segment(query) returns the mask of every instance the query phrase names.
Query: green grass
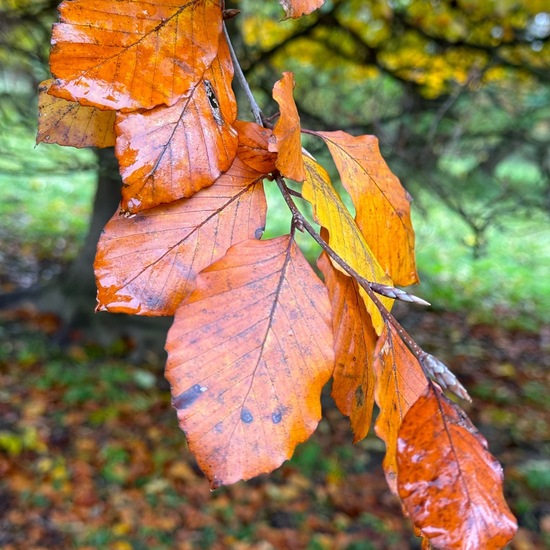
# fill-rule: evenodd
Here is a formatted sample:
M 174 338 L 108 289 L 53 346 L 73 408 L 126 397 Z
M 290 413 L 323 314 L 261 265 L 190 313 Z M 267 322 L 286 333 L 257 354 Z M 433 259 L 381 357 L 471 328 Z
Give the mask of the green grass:
M 501 221 L 500 226 L 489 231 L 486 254 L 477 260 L 473 258 L 471 236 L 467 227 L 457 215 L 429 197 L 422 197 L 424 215 L 413 210 L 418 263 L 422 284 L 413 291 L 431 302 L 435 308 L 467 311 L 473 321 L 489 322 L 535 330 L 543 323 L 550 323 L 550 278 L 547 273 L 550 262 L 550 226 L 545 216 L 514 217 Z M 18 241 L 23 248 L 29 245 L 40 248 L 45 256 L 65 249 L 67 255 L 74 254 L 85 235 L 95 183 L 92 152 L 46 145 L 34 148 L 33 137 L 21 131 L 11 134 L 7 143 L 3 137 L 0 147 L 11 154 L 0 156 L 0 236 Z M 269 210 L 266 238 L 288 233 L 291 218 L 273 182 L 266 182 Z M 308 236 L 298 233 L 298 240 L 310 261 L 314 261 L 319 249 Z M 63 174 L 59 168 L 73 166 L 73 171 Z M 76 170 L 80 166 L 88 170 Z

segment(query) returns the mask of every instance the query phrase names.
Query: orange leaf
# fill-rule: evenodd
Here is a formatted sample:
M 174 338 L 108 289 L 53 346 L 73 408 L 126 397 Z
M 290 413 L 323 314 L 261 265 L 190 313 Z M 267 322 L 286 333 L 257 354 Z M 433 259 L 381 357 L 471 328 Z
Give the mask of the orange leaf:
M 332 155 L 341 177 L 343 185 L 349 193 L 356 208 L 356 221 L 371 249 L 381 265 L 391 277 L 395 284 L 407 286 L 418 282 L 415 263 L 414 244 L 414 233 L 410 217 L 410 197 L 401 185 L 398 179 L 390 170 L 381 155 L 376 137 L 368 135 L 355 137 L 343 132 L 314 132 L 325 141 Z
M 98 310 L 146 315 L 172 315 L 180 303 L 194 288 L 196 274 L 214 261 L 222 257 L 230 246 L 242 240 L 261 236 L 265 224 L 266 204 L 261 181 L 262 175 L 252 170 L 236 158 L 230 170 L 219 178 L 213 186 L 202 190 L 189 199 L 185 199 L 142 212 L 128 218 L 116 213 L 106 226 L 99 240 L 95 264 L 98 293 Z
M 408 411 L 399 430 L 398 449 L 398 480 L 399 494 L 413 522 L 436 548 L 443 548 L 447 550 L 478 549 L 495 550 L 503 548 L 517 530 L 517 524 L 504 499 L 502 492 L 503 476 L 501 466 L 487 450 L 487 442 L 477 431 L 463 411 L 445 397 L 439 389 L 431 385 Z
M 269 153 L 269 140 L 272 136 L 272 131 L 255 123 L 238 120 L 233 124 L 239 135 L 239 143 L 237 153 L 243 162 L 252 168 L 265 174 L 269 174 L 276 169 L 275 162 L 277 157 L 276 153 Z
M 287 18 L 298 18 L 304 15 L 309 14 L 323 5 L 325 0 L 279 0 L 284 9 L 286 13 Z
M 93 107 L 84 107 L 77 103 L 54 97 L 47 93 L 53 81 L 49 79 L 39 84 L 39 97 L 38 102 L 39 112 L 37 142 L 52 143 L 79 148 L 90 147 L 104 148 L 114 146 L 115 142 L 115 134 L 114 130 L 115 116 L 115 111 L 102 111 Z
M 374 367 L 376 379 L 375 394 L 375 399 L 380 411 L 375 426 L 376 434 L 386 443 L 386 452 L 383 464 L 388 484 L 393 493 L 397 493 L 397 443 L 398 431 L 407 412 L 425 390 L 428 384 L 426 377 L 419 363 L 403 342 L 392 326 L 385 325 L 384 330 L 377 343 L 374 356 Z
M 269 144 L 269 151 L 278 153 L 276 166 L 282 175 L 301 183 L 306 177 L 302 158 L 301 135 L 300 118 L 293 97 L 293 90 L 295 85 L 293 72 L 284 72 L 282 79 L 275 84 L 273 90 L 273 97 L 280 107 L 280 116 L 273 130 L 273 138 Z
M 215 57 L 222 28 L 221 2 L 214 0 L 160 0 L 153 3 L 145 0 L 67 0 L 59 6 L 60 22 L 53 26 L 50 68 L 57 80 L 51 91 L 52 95 L 87 105 L 116 110 L 129 111 L 164 104 L 170 106 L 189 93 L 196 85 Z
M 315 429 L 321 416 L 320 391 L 332 374 L 333 357 L 330 309 L 326 288 L 317 277 L 289 235 L 266 241 L 248 240 L 231 247 L 225 257 L 201 272 L 197 278 L 197 288 L 178 310 L 167 340 L 168 358 L 166 376 L 172 387 L 173 405 L 177 410 L 180 426 L 185 432 L 192 452 L 214 487 L 272 471 L 292 455 L 296 445 L 306 440 Z
M 312 204 L 314 217 L 317 222 L 329 231 L 331 248 L 358 273 L 370 281 L 391 285 L 391 280 L 378 263 L 351 215 L 335 190 L 326 171 L 317 163 L 308 157 L 304 156 L 304 163 L 306 171 L 306 179 L 302 187 L 302 197 Z M 381 332 L 384 324 L 377 307 L 361 288 L 360 292 L 377 334 Z M 383 297 L 379 297 L 387 308 L 391 308 L 393 300 Z
M 354 442 L 358 442 L 366 436 L 370 428 L 374 399 L 374 372 L 372 363 L 376 341 L 376 335 L 356 282 L 333 267 L 326 254 L 322 254 L 318 261 L 318 266 L 323 274 L 332 304 L 335 359 L 335 367 L 332 386 L 332 396 L 340 411 L 349 417 L 354 435 Z
M 211 185 L 221 173 L 229 168 L 235 156 L 238 144 L 238 136 L 232 125 L 236 118 L 236 102 L 231 86 L 233 71 L 229 50 L 224 36 L 220 40 L 219 54 L 200 82 L 188 96 L 170 107 L 160 106 L 151 110 L 117 115 L 117 134 L 116 151 L 124 184 L 122 190 L 122 208 L 133 213 L 165 203 L 191 196 L 202 188 Z

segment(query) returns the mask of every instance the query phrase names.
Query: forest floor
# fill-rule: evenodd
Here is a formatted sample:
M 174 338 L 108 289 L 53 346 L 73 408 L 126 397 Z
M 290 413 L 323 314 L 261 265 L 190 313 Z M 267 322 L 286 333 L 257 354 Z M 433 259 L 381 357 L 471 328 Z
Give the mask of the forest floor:
M 419 548 L 419 543 L 386 486 L 380 464 L 385 446 L 373 435 L 354 446 L 347 420 L 336 410 L 327 392 L 324 419 L 310 441 L 300 446 L 294 458 L 271 475 L 212 491 L 187 449 L 183 433 L 179 431 L 162 370 L 163 357 L 151 352 L 136 362 L 127 362 L 135 342 L 121 340 L 108 349 L 86 342 L 75 332 L 60 347 L 54 340 L 60 324 L 56 318 L 23 309 L 3 312 L 0 317 L 0 547 L 6 550 L 69 549 L 139 550 L 144 549 L 339 549 L 354 550 Z M 412 312 L 404 320 L 422 345 L 446 361 L 469 389 L 475 402 L 466 411 L 488 440 L 490 449 L 504 466 L 506 498 L 520 522 L 520 530 L 509 548 L 516 550 L 550 549 L 550 328 L 536 334 L 513 332 L 486 325 L 471 326 L 459 313 Z

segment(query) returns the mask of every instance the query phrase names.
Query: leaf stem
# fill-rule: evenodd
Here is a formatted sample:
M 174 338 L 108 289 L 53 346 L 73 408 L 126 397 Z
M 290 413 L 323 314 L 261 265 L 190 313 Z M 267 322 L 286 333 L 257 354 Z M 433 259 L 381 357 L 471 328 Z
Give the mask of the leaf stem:
M 263 114 L 253 95 L 239 62 L 238 58 L 232 44 L 225 22 L 224 21 L 223 28 L 230 52 L 236 77 L 245 95 L 250 106 L 256 122 L 260 125 L 264 127 L 263 118 Z

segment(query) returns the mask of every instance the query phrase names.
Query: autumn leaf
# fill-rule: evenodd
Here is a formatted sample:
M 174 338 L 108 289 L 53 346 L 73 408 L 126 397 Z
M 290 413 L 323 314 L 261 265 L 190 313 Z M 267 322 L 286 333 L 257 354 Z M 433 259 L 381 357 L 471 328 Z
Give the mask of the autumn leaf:
M 344 186 L 350 195 L 356 208 L 356 222 L 370 248 L 380 264 L 396 285 L 407 286 L 418 282 L 415 263 L 414 244 L 414 233 L 410 216 L 410 197 L 401 185 L 398 179 L 390 170 L 380 153 L 377 137 L 367 135 L 355 137 L 343 132 L 313 132 L 325 141 L 331 153 L 339 172 Z
M 286 18 L 297 18 L 311 13 L 320 7 L 324 4 L 325 0 L 280 0 L 280 3 L 284 9 L 286 13 Z
M 315 429 L 321 416 L 320 393 L 333 371 L 333 357 L 330 306 L 326 289 L 317 277 L 290 236 L 265 241 L 249 240 L 233 246 L 223 258 L 200 273 L 197 278 L 197 288 L 178 310 L 166 344 L 168 355 L 166 372 L 181 427 L 185 432 L 192 452 L 214 487 L 272 471 L 291 456 L 297 444 L 306 440 Z
M 70 146 L 78 148 L 91 147 L 104 148 L 114 146 L 115 142 L 115 111 L 102 111 L 94 107 L 85 107 L 75 102 L 69 101 L 51 96 L 47 93 L 54 80 L 50 79 L 40 83 L 38 101 L 39 114 L 38 123 L 37 143 L 54 143 L 65 146 Z
M 376 378 L 375 393 L 375 399 L 380 411 L 375 424 L 375 433 L 386 443 L 386 452 L 383 464 L 387 482 L 392 492 L 397 493 L 397 442 L 399 429 L 407 412 L 423 393 L 429 383 L 419 363 L 400 338 L 392 325 L 385 325 L 384 330 L 378 340 L 374 354 L 374 369 Z
M 266 204 L 261 181 L 263 176 L 250 168 L 236 158 L 230 170 L 221 176 L 212 186 L 202 190 L 192 197 L 144 211 L 130 217 L 123 217 L 118 211 L 107 224 L 100 238 L 94 267 L 98 290 L 98 310 L 146 315 L 173 315 L 180 302 L 194 289 L 196 273 L 224 255 L 230 246 L 242 240 L 260 237 L 265 226 Z
M 502 492 L 503 476 L 501 466 L 487 450 L 486 440 L 480 435 L 462 410 L 448 399 L 431 383 L 426 390 L 410 408 L 404 418 L 398 433 L 398 488 L 401 499 L 413 522 L 436 548 L 451 550 L 478 549 L 497 550 L 502 548 L 510 541 L 517 529 L 517 524 L 504 499 Z
M 300 118 L 293 97 L 293 90 L 295 85 L 293 72 L 284 72 L 282 78 L 273 86 L 273 98 L 280 106 L 280 116 L 273 130 L 273 138 L 269 143 L 269 151 L 278 153 L 276 166 L 282 175 L 301 183 L 306 177 L 302 158 L 301 135 Z
M 306 172 L 306 179 L 302 187 L 302 197 L 312 204 L 314 217 L 319 224 L 328 230 L 330 237 L 330 247 L 357 272 L 368 280 L 388 285 L 392 284 L 391 280 L 381 267 L 369 247 L 351 215 L 334 188 L 327 173 L 316 161 L 304 155 L 303 159 Z M 377 334 L 381 332 L 384 324 L 378 308 L 366 294 L 362 288 L 360 292 Z M 380 298 L 387 308 L 391 308 L 392 300 L 380 296 Z
M 240 159 L 246 164 L 255 170 L 267 174 L 271 173 L 276 169 L 275 162 L 278 154 L 269 152 L 269 140 L 273 134 L 271 130 L 263 127 L 256 123 L 237 120 L 233 125 L 237 132 L 239 137 L 239 142 L 237 152 Z
M 50 91 L 52 95 L 86 105 L 115 110 L 128 111 L 144 108 L 148 109 L 161 104 L 172 105 L 193 90 L 216 55 L 222 26 L 221 2 L 213 0 L 159 1 L 153 3 L 141 0 L 66 0 L 59 6 L 60 22 L 53 26 L 50 68 L 57 80 Z
M 123 181 L 122 196 L 122 209 L 131 212 L 136 212 L 165 203 L 191 196 L 202 188 L 212 184 L 222 172 L 228 169 L 234 159 L 238 144 L 238 136 L 232 125 L 236 118 L 236 102 L 231 86 L 233 74 L 232 64 L 226 39 L 221 35 L 218 55 L 197 85 L 187 96 L 171 106 L 159 106 L 151 110 L 117 115 L 116 129 L 117 133 L 116 152 Z
M 376 335 L 357 284 L 354 280 L 333 267 L 326 254 L 322 254 L 318 261 L 318 266 L 323 274 L 332 305 L 335 360 L 335 365 L 331 394 L 338 408 L 344 415 L 349 416 L 354 436 L 354 442 L 358 442 L 366 436 L 370 428 L 374 399 L 374 372 L 372 364 L 376 342 Z

